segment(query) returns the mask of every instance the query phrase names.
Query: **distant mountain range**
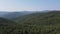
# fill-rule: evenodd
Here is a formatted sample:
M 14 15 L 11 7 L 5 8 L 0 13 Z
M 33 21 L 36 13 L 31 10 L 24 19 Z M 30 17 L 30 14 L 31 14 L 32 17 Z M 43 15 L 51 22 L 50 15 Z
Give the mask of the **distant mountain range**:
M 50 11 L 45 10 L 47 11 L 22 11 L 18 12 L 20 11 L 12 12 L 2 12 L 1 10 L 0 14 L 0 18 L 1 17 L 9 19 L 12 19 L 22 16 L 34 13 L 38 12 L 39 13 L 46 13 Z
M 18 17 L 25 15 L 27 15 L 35 12 L 29 11 L 23 11 L 21 12 L 0 12 L 0 17 L 1 17 L 5 18 L 10 19 Z

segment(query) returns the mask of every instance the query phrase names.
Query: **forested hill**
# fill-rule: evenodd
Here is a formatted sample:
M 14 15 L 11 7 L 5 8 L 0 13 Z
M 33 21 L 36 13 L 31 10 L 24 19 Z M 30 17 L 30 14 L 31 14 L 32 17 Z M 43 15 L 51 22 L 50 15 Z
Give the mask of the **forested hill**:
M 41 13 L 39 12 L 28 15 L 24 16 L 21 16 L 17 18 L 14 20 L 9 20 L 4 18 L 0 18 L 0 34 L 60 34 L 60 11 L 48 11 L 50 12 L 45 13 L 47 12 L 43 13 Z
M 17 22 L 23 25 L 24 25 L 24 29 L 27 29 L 28 32 L 32 34 L 35 33 L 33 34 L 38 34 L 36 33 L 41 34 L 60 34 L 60 11 L 50 11 L 47 13 L 38 13 L 40 12 L 32 14 L 21 17 L 19 17 L 16 19 L 16 23 Z
M 40 22 L 38 23 L 46 21 L 47 23 L 49 19 L 50 20 L 55 19 L 53 20 L 58 19 L 60 19 L 57 17 L 60 17 L 60 11 L 50 11 L 46 13 L 42 12 L 42 13 L 39 12 L 28 15 L 22 16 L 15 19 L 16 21 L 21 23 L 24 22 L 22 23 L 27 22 L 25 23 L 31 22 L 35 22 L 33 23 L 38 22 Z
M 11 20 L 0 17 L 0 34 L 12 34 L 10 33 L 14 31 L 17 24 L 17 23 Z

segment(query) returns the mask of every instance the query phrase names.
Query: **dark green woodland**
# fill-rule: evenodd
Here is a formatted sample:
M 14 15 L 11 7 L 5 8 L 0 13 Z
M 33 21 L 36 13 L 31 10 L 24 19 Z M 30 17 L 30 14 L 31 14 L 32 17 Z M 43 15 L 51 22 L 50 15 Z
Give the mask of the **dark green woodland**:
M 0 34 L 60 34 L 60 11 L 50 11 L 48 12 L 44 12 L 46 13 L 41 12 L 43 13 L 38 12 L 31 14 L 19 17 L 18 17 L 13 20 L 11 20 L 0 17 Z

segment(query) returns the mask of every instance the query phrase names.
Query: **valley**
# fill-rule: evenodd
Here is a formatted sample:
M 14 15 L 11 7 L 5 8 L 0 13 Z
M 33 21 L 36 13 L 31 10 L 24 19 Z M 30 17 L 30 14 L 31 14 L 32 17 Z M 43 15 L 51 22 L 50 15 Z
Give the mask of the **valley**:
M 8 18 L 0 17 L 0 34 L 60 34 L 60 11 L 49 11 L 49 12 L 45 12 L 45 13 L 44 12 L 35 12 L 35 13 L 30 13 L 31 14 L 23 15 L 23 16 L 19 16 L 12 19 L 10 19 L 9 17 Z M 7 16 L 11 16 L 12 14 Z M 20 15 L 20 13 L 19 14 Z M 18 13 L 17 14 L 18 14 Z M 8 19 L 9 18 L 9 19 Z

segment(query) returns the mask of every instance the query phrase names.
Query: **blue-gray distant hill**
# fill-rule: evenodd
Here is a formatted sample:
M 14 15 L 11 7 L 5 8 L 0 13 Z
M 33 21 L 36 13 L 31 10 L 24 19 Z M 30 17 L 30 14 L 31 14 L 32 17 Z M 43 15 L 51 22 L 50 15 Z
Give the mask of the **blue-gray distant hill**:
M 0 12 L 0 17 L 7 18 L 7 19 L 11 19 L 22 16 L 27 15 L 35 12 L 29 11 L 22 11 L 20 12 Z

